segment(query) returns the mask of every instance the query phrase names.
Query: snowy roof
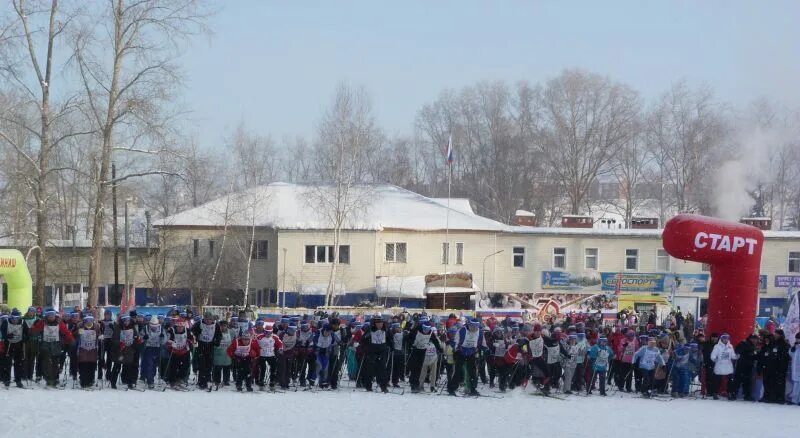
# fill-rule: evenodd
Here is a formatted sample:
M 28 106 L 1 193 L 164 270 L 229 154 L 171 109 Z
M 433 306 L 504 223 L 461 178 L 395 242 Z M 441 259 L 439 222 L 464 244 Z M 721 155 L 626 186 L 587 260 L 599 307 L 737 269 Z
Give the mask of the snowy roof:
M 472 209 L 469 199 L 465 198 L 451 198 L 449 204 L 450 208 L 469 215 L 476 215 Z M 443 206 L 447 207 L 448 203 L 447 198 L 429 198 L 434 202 L 438 203 Z
M 226 196 L 155 222 L 155 226 L 165 226 L 181 227 L 186 226 L 207 227 L 236 226 L 253 226 L 283 229 L 332 229 L 331 221 L 324 216 L 325 209 L 318 200 L 329 188 L 321 189 L 313 186 L 277 182 Z M 353 187 L 351 197 L 362 199 L 364 207 L 357 209 L 345 225 L 345 229 L 358 230 L 404 229 L 429 231 L 446 229 L 448 209 L 437 199 L 432 199 L 392 185 L 365 185 Z M 451 199 L 448 227 L 452 230 L 504 231 L 507 226 L 499 222 L 475 215 L 469 207 L 469 200 Z
M 536 215 L 535 214 L 529 211 L 523 210 L 516 210 L 515 212 L 515 216 L 524 217 L 533 217 Z
M 602 237 L 641 237 L 660 238 L 663 229 L 617 229 L 587 228 L 558 228 L 515 226 L 513 227 L 508 227 L 508 231 L 512 233 L 548 235 L 578 235 Z M 766 239 L 800 239 L 800 231 L 762 231 Z
M 420 299 L 425 298 L 425 276 L 410 276 L 406 277 L 396 276 L 391 277 L 377 277 L 376 295 L 381 298 L 401 298 Z

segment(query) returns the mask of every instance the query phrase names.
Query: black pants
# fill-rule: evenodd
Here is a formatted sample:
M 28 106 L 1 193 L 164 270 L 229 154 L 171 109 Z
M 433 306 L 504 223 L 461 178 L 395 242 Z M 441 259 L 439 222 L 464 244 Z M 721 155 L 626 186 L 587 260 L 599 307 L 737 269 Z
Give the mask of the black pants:
M 11 358 L 6 351 L 0 353 L 0 382 L 1 382 L 7 385 L 10 384 L 11 372 Z
M 38 359 L 39 353 L 39 342 L 36 340 L 29 340 L 25 342 L 23 347 L 24 351 L 24 362 L 23 375 L 26 380 L 34 380 L 34 375 L 38 378 L 42 377 L 41 361 Z
M 9 343 L 7 352 L 9 371 L 9 375 L 13 367 L 14 381 L 17 382 L 21 382 L 25 375 L 24 366 L 24 345 L 21 341 L 16 343 Z M 10 382 L 10 374 L 7 381 L 6 379 L 5 382 Z
M 409 383 L 411 388 L 415 390 L 420 388 L 420 383 L 419 379 L 425 357 L 426 349 L 411 348 L 411 350 L 408 361 L 409 377 Z
M 277 382 L 277 358 L 273 356 L 271 357 L 262 357 L 264 356 L 258 358 L 255 380 L 258 386 L 264 386 L 266 383 L 267 372 L 269 372 L 269 386 L 274 387 Z
M 653 389 L 655 373 L 655 369 L 652 370 L 640 369 L 642 377 L 642 388 L 641 392 L 644 394 L 649 395 Z
M 95 374 L 97 366 L 97 362 L 92 361 L 90 362 L 82 362 L 78 363 L 79 380 L 81 388 L 85 388 L 92 387 L 95 381 Z
M 112 353 L 112 339 L 104 339 L 100 362 L 100 368 L 105 371 L 107 379 L 110 381 L 111 380 L 109 376 L 113 367 L 115 360 Z
M 168 360 L 169 364 L 166 374 L 166 382 L 173 385 L 181 382 L 189 368 L 189 362 L 190 358 L 188 353 L 180 355 L 172 354 Z
M 42 373 L 47 382 L 47 386 L 55 386 L 58 384 L 59 378 L 61 352 L 61 347 L 60 342 L 48 343 L 43 342 L 39 346 L 39 355 L 38 360 L 41 361 Z
M 339 379 L 339 375 L 341 370 L 344 358 L 344 353 L 342 349 L 337 347 L 335 348 L 328 365 L 328 374 L 330 386 L 331 388 L 336 389 L 338 386 Z
M 487 362 L 484 354 L 480 354 L 476 360 L 477 371 L 481 381 L 484 385 L 488 382 L 487 369 Z
M 250 356 L 242 358 L 238 357 L 234 359 L 236 371 L 235 376 L 235 382 L 237 390 L 242 388 L 243 383 L 247 388 L 251 389 L 253 382 L 253 377 L 251 373 L 252 362 Z
M 214 384 L 218 385 L 223 384 L 227 385 L 230 382 L 231 366 L 222 366 L 214 365 L 212 373 L 212 377 Z
M 401 381 L 405 381 L 405 352 L 402 350 L 393 350 L 392 365 L 392 370 L 391 379 L 392 383 L 396 385 Z M 420 370 L 422 365 L 420 362 Z
M 69 373 L 72 378 L 76 379 L 78 375 L 78 366 L 79 364 L 77 358 L 77 346 L 71 346 L 68 351 L 70 361 L 69 366 Z
M 571 382 L 571 386 L 572 390 L 577 391 L 582 391 L 586 379 L 585 372 L 584 363 L 577 363 L 575 369 L 573 376 L 573 381 Z
M 286 354 L 286 353 L 278 358 L 278 366 L 279 378 L 280 386 L 284 389 L 288 388 L 290 380 L 296 371 L 296 358 L 293 353 Z
M 619 361 L 621 362 L 617 362 L 617 368 L 616 372 L 615 381 L 617 387 L 621 392 L 623 389 L 630 392 L 632 389 L 632 382 L 633 378 L 632 373 L 632 364 L 630 363 Z
M 768 370 L 765 370 L 763 382 L 764 386 L 764 392 L 763 401 L 771 403 L 778 403 L 783 404 L 786 400 L 785 390 L 786 388 L 786 375 L 785 373 Z
M 379 386 L 379 387 L 383 389 L 387 387 L 389 378 L 388 379 L 389 356 L 390 352 L 388 348 L 369 352 L 367 354 L 364 372 L 365 376 L 364 384 L 367 389 L 371 389 L 373 377 Z
M 549 378 L 546 385 L 547 388 L 552 387 L 559 388 L 559 381 L 561 377 L 562 371 L 561 363 L 557 362 L 553 363 L 547 365 L 547 367 Z
M 211 374 L 213 366 L 213 343 L 200 343 L 195 350 L 195 355 L 197 356 L 198 366 L 198 380 L 197 378 L 198 387 L 202 388 L 206 388 L 208 383 L 211 379 Z
M 466 389 L 468 393 L 474 391 L 477 385 L 476 364 L 476 358 L 474 354 L 466 357 L 458 353 L 453 357 L 455 358 L 454 375 L 448 384 L 448 392 L 454 393 L 462 382 L 466 382 Z M 466 371 L 466 377 L 464 374 Z
M 742 390 L 745 400 L 752 400 L 752 366 L 737 366 L 742 364 L 737 364 L 736 373 L 732 382 L 729 382 L 729 390 L 728 388 L 729 398 L 736 398 L 740 388 Z
M 500 390 L 505 391 L 508 386 L 509 375 L 511 368 L 508 364 L 505 363 L 503 357 L 495 357 L 487 364 L 491 367 L 489 369 L 491 374 L 494 374 L 497 378 L 497 382 Z
M 315 372 L 316 362 L 315 355 L 311 353 L 304 353 L 306 354 L 299 355 L 297 359 L 298 367 L 298 379 L 301 386 L 305 386 L 307 382 L 313 385 L 315 378 Z
M 606 385 L 607 381 L 606 377 L 607 373 L 606 371 L 595 371 L 593 374 L 593 380 L 590 385 L 590 393 L 592 388 L 594 388 L 595 381 L 599 379 L 599 390 L 601 395 L 606 395 Z

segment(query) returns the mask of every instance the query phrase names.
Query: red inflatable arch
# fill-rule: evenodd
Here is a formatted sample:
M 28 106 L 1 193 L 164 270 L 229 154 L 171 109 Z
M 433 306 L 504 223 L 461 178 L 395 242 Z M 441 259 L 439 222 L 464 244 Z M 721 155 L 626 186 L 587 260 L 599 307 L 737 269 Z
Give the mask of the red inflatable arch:
M 757 307 L 761 257 L 764 238 L 760 229 L 751 226 L 698 215 L 682 214 L 671 219 L 666 223 L 662 236 L 664 249 L 675 258 L 710 264 L 712 281 L 709 291 L 707 337 L 712 332 L 728 332 L 735 343 L 746 338 L 753 330 Z

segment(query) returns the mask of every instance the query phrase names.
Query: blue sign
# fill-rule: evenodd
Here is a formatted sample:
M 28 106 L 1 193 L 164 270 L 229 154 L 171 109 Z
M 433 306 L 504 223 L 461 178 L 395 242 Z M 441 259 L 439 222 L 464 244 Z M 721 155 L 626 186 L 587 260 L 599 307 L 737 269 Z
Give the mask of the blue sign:
M 648 292 L 657 293 L 672 292 L 673 285 L 675 285 L 675 293 L 689 292 L 698 293 L 703 293 L 708 291 L 709 281 L 709 274 L 683 274 L 661 273 L 637 273 L 625 272 L 621 273 L 605 272 L 601 273 L 602 281 L 602 290 L 607 291 L 615 291 L 618 289 L 622 292 Z
M 543 271 L 541 278 L 541 289 L 546 290 L 596 291 L 600 291 L 600 278 L 597 276 L 584 276 L 574 275 L 568 272 L 560 271 Z
M 570 289 L 570 279 L 571 277 L 569 272 L 557 271 L 542 271 L 542 289 L 557 289 L 561 290 Z
M 782 287 L 780 288 L 789 287 L 800 287 L 800 275 L 780 275 L 775 277 L 775 287 Z

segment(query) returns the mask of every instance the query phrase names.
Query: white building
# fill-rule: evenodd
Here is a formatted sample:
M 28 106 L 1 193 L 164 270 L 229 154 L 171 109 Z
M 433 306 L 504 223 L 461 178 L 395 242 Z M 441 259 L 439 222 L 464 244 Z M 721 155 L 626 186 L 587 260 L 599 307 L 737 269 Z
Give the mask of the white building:
M 352 211 L 342 226 L 340 258 L 334 289 L 337 304 L 353 305 L 365 300 L 380 304 L 396 302 L 398 296 L 405 305 L 424 305 L 424 299 L 446 291 L 453 297 L 481 291 L 520 297 L 512 303 L 523 304 L 530 294 L 553 293 L 590 294 L 609 290 L 611 278 L 633 279 L 647 286 L 640 290 L 625 286 L 623 290 L 647 295 L 670 293 L 676 275 L 680 280 L 675 302 L 689 308 L 697 308 L 707 296 L 708 274 L 700 264 L 671 259 L 662 249 L 659 229 L 543 228 L 507 225 L 474 214 L 467 199 L 451 199 L 448 211 L 447 200 L 428 198 L 392 185 L 353 187 L 350 193 Z M 336 196 L 311 186 L 276 183 L 221 198 L 154 223 L 160 231 L 162 256 L 173 251 L 169 263 L 178 271 L 170 288 L 197 287 L 212 283 L 210 271 L 217 267 L 213 288 L 243 289 L 246 284 L 250 291 L 249 302 L 261 305 L 274 304 L 284 295 L 289 306 L 298 303 L 309 306 L 319 305 L 330 281 L 335 233 L 331 214 Z M 800 275 L 800 232 L 767 231 L 762 261 L 763 298 L 785 298 L 787 288 L 775 286 L 775 276 Z M 446 271 L 462 275 L 448 277 L 449 287 L 433 277 Z M 247 264 L 251 239 L 253 248 L 249 274 L 241 266 Z M 221 283 L 225 269 L 232 277 Z M 230 259 L 226 265 L 218 262 L 223 258 Z

